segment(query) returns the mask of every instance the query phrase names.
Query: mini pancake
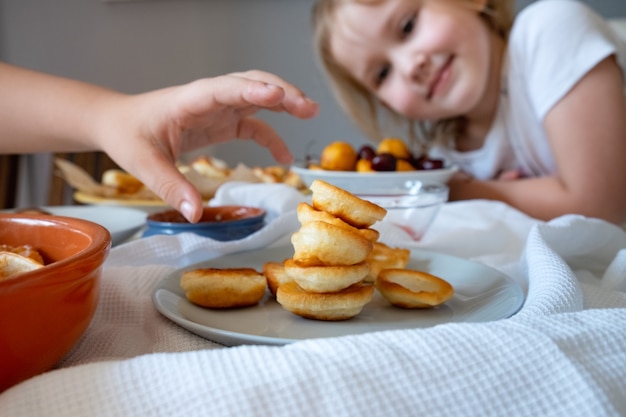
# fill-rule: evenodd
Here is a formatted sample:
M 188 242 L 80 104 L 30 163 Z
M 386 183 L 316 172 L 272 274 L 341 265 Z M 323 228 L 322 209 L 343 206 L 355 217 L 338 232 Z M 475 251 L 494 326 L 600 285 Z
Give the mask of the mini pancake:
M 313 293 L 305 291 L 294 282 L 289 282 L 279 287 L 277 295 L 277 300 L 283 308 L 299 316 L 310 319 L 328 321 L 333 321 L 346 320 L 357 316 L 365 305 L 371 301 L 374 291 L 373 285 L 356 284 L 342 291 L 333 293 Z
M 373 245 L 373 249 L 368 256 L 366 260 L 369 264 L 371 270 L 365 280 L 367 282 L 374 282 L 379 273 L 383 269 L 387 269 L 391 268 L 402 269 L 406 268 L 410 257 L 410 250 L 405 248 L 393 248 L 381 242 L 375 242 Z
M 45 264 L 42 254 L 36 249 L 30 245 L 23 245 L 15 246 L 3 244 L 0 244 L 0 252 L 10 252 L 26 257 L 30 258 L 41 264 Z M 37 212 L 32 214 L 49 214 L 42 211 Z M 19 213 L 26 213 L 26 211 L 22 211 Z M 35 208 L 31 211 L 34 212 Z
M 437 306 L 449 300 L 454 294 L 454 289 L 447 281 L 426 272 L 406 269 L 382 269 L 376 278 L 375 285 L 379 292 L 393 305 L 404 308 L 429 308 Z
M 264 275 L 251 268 L 203 268 L 184 272 L 181 277 L 180 285 L 189 301 L 200 306 L 212 308 L 228 308 L 252 306 L 258 303 L 264 295 L 267 288 L 267 281 Z
M 373 246 L 372 242 L 357 233 L 335 225 L 319 221 L 312 221 L 302 225 L 300 229 L 291 236 L 291 242 L 294 248 L 293 259 L 304 265 L 353 265 L 364 261 L 371 251 Z
M 293 281 L 293 279 L 288 276 L 285 270 L 284 262 L 266 262 L 263 266 L 263 274 L 266 278 L 268 287 L 272 295 L 276 297 L 277 290 L 282 283 Z
M 45 265 L 30 257 L 21 255 L 17 253 L 6 251 L 2 251 L 0 254 L 0 280 L 16 276 L 20 274 L 38 269 Z
M 310 187 L 312 194 L 312 204 L 315 209 L 328 212 L 335 216 L 340 218 L 352 226 L 359 228 L 368 228 L 378 221 L 382 220 L 386 214 L 387 210 L 371 202 L 362 199 L 341 188 L 335 186 L 322 180 L 314 180 Z
M 366 261 L 353 265 L 321 266 L 306 266 L 292 259 L 287 259 L 284 264 L 284 268 L 285 272 L 289 278 L 297 283 L 303 290 L 311 292 L 320 293 L 338 292 L 347 288 L 356 283 L 362 282 L 369 272 L 369 266 Z
M 316 209 L 307 203 L 301 202 L 297 208 L 297 216 L 300 223 L 302 224 L 313 221 L 322 221 L 351 230 L 360 234 L 367 239 L 374 242 L 379 238 L 380 232 L 371 228 L 357 228 L 347 223 L 341 219 L 325 211 L 319 210 Z

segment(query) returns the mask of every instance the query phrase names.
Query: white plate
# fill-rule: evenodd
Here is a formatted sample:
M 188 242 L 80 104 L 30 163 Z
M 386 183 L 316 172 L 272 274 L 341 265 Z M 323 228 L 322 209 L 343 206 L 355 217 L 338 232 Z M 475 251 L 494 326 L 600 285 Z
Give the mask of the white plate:
M 125 207 L 103 206 L 47 206 L 42 209 L 55 215 L 78 218 L 94 222 L 103 226 L 111 233 L 112 241 L 112 246 L 119 244 L 131 237 L 141 229 L 146 224 L 146 213 L 140 210 Z
M 299 176 L 307 187 L 316 179 L 320 179 L 353 193 L 361 193 L 369 191 L 373 189 L 382 189 L 402 187 L 408 181 L 414 182 L 419 181 L 429 183 L 446 184 L 453 174 L 458 171 L 458 167 L 452 166 L 441 169 L 431 170 L 400 171 L 394 172 L 380 172 L 370 173 L 346 171 L 312 170 L 294 165 L 290 169 Z
M 171 208 L 161 200 L 133 199 L 130 198 L 124 199 L 107 198 L 76 191 L 73 196 L 76 201 L 83 204 L 98 206 L 117 206 L 137 209 L 149 214 L 169 209 Z
M 233 267 L 252 267 L 261 272 L 264 263 L 270 261 L 281 261 L 293 255 L 293 248 L 289 246 L 233 254 L 196 264 L 168 275 L 157 286 L 153 295 L 153 301 L 158 311 L 174 322 L 200 336 L 228 346 L 247 344 L 281 345 L 304 339 L 332 337 L 393 329 L 423 328 L 450 322 L 481 322 L 506 318 L 517 312 L 523 303 L 524 295 L 519 285 L 500 272 L 482 264 L 443 254 L 413 249 L 408 267 L 428 271 L 449 281 L 455 287 L 455 295 L 451 300 L 435 309 L 417 310 L 405 310 L 391 306 L 376 290 L 373 301 L 366 305 L 359 315 L 347 321 L 327 322 L 304 319 L 283 309 L 268 292 L 260 304 L 252 307 L 228 310 L 215 310 L 200 307 L 187 301 L 179 284 L 182 271 L 208 266 L 224 268 Z

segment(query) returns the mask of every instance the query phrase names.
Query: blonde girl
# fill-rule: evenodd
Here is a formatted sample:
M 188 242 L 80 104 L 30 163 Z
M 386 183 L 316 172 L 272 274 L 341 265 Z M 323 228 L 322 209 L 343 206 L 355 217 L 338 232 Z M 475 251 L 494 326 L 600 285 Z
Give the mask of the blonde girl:
M 619 223 L 626 220 L 626 104 L 623 71 L 626 66 L 626 46 L 602 19 L 584 4 L 570 0 L 540 0 L 514 16 L 514 1 L 498 0 L 318 0 L 314 8 L 315 44 L 321 60 L 341 104 L 351 118 L 373 139 L 382 138 L 402 121 L 410 136 L 420 140 L 432 155 L 440 156 L 463 170 L 449 182 L 451 200 L 482 198 L 504 201 L 534 217 L 547 220 L 568 213 L 575 213 Z

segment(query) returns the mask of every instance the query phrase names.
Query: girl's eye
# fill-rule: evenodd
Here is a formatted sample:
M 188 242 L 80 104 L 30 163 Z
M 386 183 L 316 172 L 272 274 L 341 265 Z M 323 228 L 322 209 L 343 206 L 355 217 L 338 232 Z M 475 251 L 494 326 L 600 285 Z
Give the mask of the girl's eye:
M 414 14 L 402 24 L 401 29 L 401 36 L 403 39 L 407 37 L 412 33 L 415 27 L 415 25 L 416 15 Z
M 417 12 L 410 16 L 400 24 L 401 39 L 405 39 L 414 31 L 416 23 L 417 16 Z M 380 87 L 388 77 L 391 71 L 391 64 L 384 64 L 376 73 L 374 78 L 374 84 L 376 88 Z
M 374 83 L 375 87 L 378 87 L 383 84 L 383 83 L 389 74 L 391 70 L 391 66 L 389 64 L 385 64 L 385 65 L 381 67 L 379 71 L 375 74 L 375 78 Z

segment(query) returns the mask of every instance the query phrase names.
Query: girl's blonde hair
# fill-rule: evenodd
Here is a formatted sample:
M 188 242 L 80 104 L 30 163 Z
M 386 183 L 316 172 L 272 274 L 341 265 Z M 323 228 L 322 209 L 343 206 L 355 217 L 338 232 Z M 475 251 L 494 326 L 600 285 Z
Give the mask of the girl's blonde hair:
M 364 133 L 376 142 L 386 136 L 396 135 L 397 126 L 403 126 L 413 147 L 420 146 L 419 152 L 427 151 L 429 144 L 436 140 L 446 140 L 457 131 L 462 123 L 462 119 L 452 119 L 429 122 L 425 121 L 414 121 L 396 113 L 383 104 L 359 82 L 351 76 L 345 68 L 339 64 L 331 52 L 331 38 L 336 22 L 333 15 L 339 6 L 352 2 L 367 4 L 377 4 L 386 0 L 318 0 L 313 8 L 314 43 L 317 55 L 329 79 L 335 95 L 341 106 L 348 115 Z M 494 33 L 506 40 L 514 20 L 514 0 L 487 0 L 485 8 L 479 12 L 485 23 Z M 471 7 L 476 7 L 476 0 L 424 0 L 428 1 L 450 1 Z

